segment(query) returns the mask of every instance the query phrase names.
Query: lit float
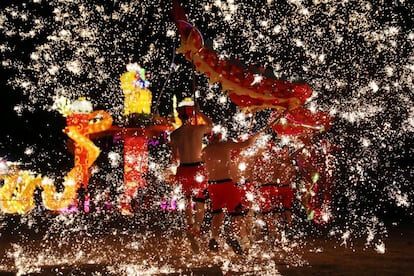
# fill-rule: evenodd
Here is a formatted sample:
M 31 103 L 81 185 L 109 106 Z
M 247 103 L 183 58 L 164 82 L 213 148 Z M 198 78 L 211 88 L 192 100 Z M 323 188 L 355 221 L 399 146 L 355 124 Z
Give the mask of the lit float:
M 123 126 L 113 126 L 107 130 L 93 135 L 91 139 L 98 139 L 105 136 L 110 136 L 114 138 L 121 139 L 123 144 L 124 176 L 124 187 L 120 202 L 120 207 L 122 214 L 129 215 L 133 213 L 131 203 L 140 188 L 145 188 L 147 184 L 146 176 L 148 172 L 148 142 L 158 137 L 166 131 L 174 129 L 173 123 L 160 116 L 151 113 L 152 93 L 148 88 L 149 86 L 148 75 L 145 69 L 136 63 L 127 65 L 127 72 L 123 73 L 120 78 L 120 83 L 122 91 L 124 95 L 124 119 Z
M 92 111 L 92 105 L 85 99 L 82 98 L 69 104 L 66 99 L 60 99 L 60 110 L 66 118 L 67 125 L 64 131 L 73 142 L 74 146 L 74 166 L 67 174 L 64 179 L 62 192 L 57 192 L 54 180 L 26 170 L 19 170 L 18 165 L 1 171 L 0 178 L 4 183 L 0 188 L 0 207 L 2 212 L 11 214 L 15 213 L 22 214 L 27 213 L 35 207 L 34 196 L 35 189 L 38 187 L 43 190 L 42 195 L 43 204 L 47 209 L 55 211 L 61 210 L 71 205 L 76 198 L 78 189 L 82 187 L 86 189 L 89 177 L 89 169 L 98 157 L 101 151 L 90 139 L 89 135 L 107 130 L 112 124 L 112 118 L 110 114 L 102 110 Z
M 4 181 L 0 189 L 0 210 L 5 213 L 14 214 L 12 213 L 24 214 L 34 209 L 36 204 L 34 198 L 36 188 L 40 188 L 42 192 L 42 199 L 44 207 L 49 210 L 58 211 L 68 211 L 77 206 L 79 188 L 87 194 L 91 167 L 97 159 L 101 151 L 92 141 L 105 136 L 119 137 L 123 140 L 124 150 L 124 192 L 121 198 L 120 207 L 123 214 L 131 214 L 131 201 L 140 187 L 145 187 L 147 183 L 145 176 L 148 171 L 148 141 L 159 136 L 167 130 L 173 130 L 174 126 L 164 118 L 151 114 L 152 93 L 148 88 L 149 84 L 145 70 L 137 64 L 128 64 L 127 71 L 120 76 L 121 88 L 124 94 L 124 117 L 125 121 L 123 126 L 112 125 L 113 120 L 110 114 L 104 110 L 93 111 L 92 104 L 83 97 L 71 103 L 68 99 L 62 97 L 57 100 L 56 107 L 61 114 L 66 117 L 66 126 L 64 131 L 70 139 L 68 143 L 68 149 L 74 153 L 74 166 L 67 174 L 64 179 L 62 192 L 57 192 L 55 184 L 53 180 L 30 171 L 19 170 L 17 165 L 12 166 L 5 161 L 1 163 L 0 180 Z M 87 197 L 82 200 L 88 201 Z

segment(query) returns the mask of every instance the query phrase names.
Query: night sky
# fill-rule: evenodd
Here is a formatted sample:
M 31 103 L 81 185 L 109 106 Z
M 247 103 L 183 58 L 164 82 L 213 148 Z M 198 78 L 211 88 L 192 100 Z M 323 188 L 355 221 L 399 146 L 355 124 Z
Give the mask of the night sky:
M 308 106 L 331 114 L 335 121 L 334 126 L 324 136 L 342 148 L 337 156 L 338 168 L 338 182 L 335 191 L 339 207 L 352 210 L 344 219 L 363 221 L 369 216 L 386 215 L 396 212 L 405 216 L 413 216 L 414 192 L 413 185 L 414 73 L 414 55 L 413 4 L 409 1 L 394 1 L 390 4 L 373 1 L 268 1 L 242 3 L 235 1 L 186 1 L 183 5 L 189 19 L 203 34 L 207 45 L 227 59 L 265 70 L 265 74 L 281 79 L 307 83 L 312 87 L 314 93 Z M 38 1 L 2 1 L 0 15 L 1 93 L 0 158 L 24 163 L 27 167 L 44 172 L 59 168 L 50 164 L 66 164 L 72 160 L 65 147 L 66 136 L 61 132 L 65 125 L 64 119 L 52 106 L 58 96 L 64 96 L 73 101 L 82 95 L 91 100 L 96 109 L 105 109 L 113 115 L 116 124 L 122 121 L 122 93 L 119 87 L 119 78 L 128 62 L 139 62 L 151 75 L 151 89 L 155 103 L 165 83 L 159 110 L 162 116 L 172 114 L 172 94 L 181 99 L 192 94 L 192 65 L 180 55 L 175 56 L 175 68 L 171 69 L 172 54 L 179 45 L 179 38 L 170 15 L 171 5 L 170 1 L 90 1 Z M 239 111 L 230 101 L 223 101 L 224 94 L 218 84 L 209 84 L 205 76 L 197 74 L 197 87 L 200 105 L 218 124 L 225 124 L 231 129 L 243 129 L 233 115 Z M 262 124 L 261 116 L 257 116 L 257 125 Z M 171 78 L 166 82 L 171 70 Z

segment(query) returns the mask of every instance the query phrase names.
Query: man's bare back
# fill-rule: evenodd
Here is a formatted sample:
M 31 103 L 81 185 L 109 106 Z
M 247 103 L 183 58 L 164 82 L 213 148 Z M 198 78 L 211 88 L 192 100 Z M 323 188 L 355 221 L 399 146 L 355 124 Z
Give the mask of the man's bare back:
M 201 161 L 202 141 L 204 135 L 210 131 L 210 127 L 206 125 L 184 125 L 171 133 L 171 144 L 173 153 L 180 161 L 180 163 L 193 163 Z
M 231 171 L 232 177 L 235 182 L 240 184 L 246 182 L 244 181 L 249 181 L 253 180 L 253 175 L 255 166 L 255 162 L 257 158 L 262 152 L 260 149 L 256 149 L 251 147 L 246 148 L 241 150 L 235 150 L 232 154 L 232 158 Z
M 244 148 L 251 145 L 256 139 L 258 135 L 254 135 L 251 139 L 239 143 L 232 141 L 212 141 L 203 151 L 203 158 L 209 179 L 210 180 L 214 180 L 231 179 L 233 175 L 232 171 L 231 156 L 231 151 L 235 149 L 239 149 Z
M 211 132 L 213 125 L 213 121 L 208 117 L 201 112 L 198 105 L 196 103 L 195 107 L 195 114 L 199 116 L 203 119 L 206 124 L 201 124 L 191 125 L 191 118 L 187 117 L 185 119 L 182 126 L 173 131 L 170 136 L 171 140 L 172 160 L 175 162 L 179 161 L 180 164 L 192 163 L 201 162 L 201 157 L 202 149 L 203 143 L 202 145 L 203 136 Z

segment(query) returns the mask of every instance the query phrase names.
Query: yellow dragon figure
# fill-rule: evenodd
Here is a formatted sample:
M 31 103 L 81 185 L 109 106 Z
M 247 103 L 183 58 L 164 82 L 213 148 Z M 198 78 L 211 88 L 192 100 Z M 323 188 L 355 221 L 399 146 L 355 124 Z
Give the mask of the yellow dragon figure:
M 43 203 L 46 208 L 50 210 L 59 210 L 68 207 L 76 196 L 77 189 L 82 185 L 89 168 L 91 167 L 98 157 L 100 153 L 100 149 L 89 139 L 88 135 L 94 133 L 105 131 L 111 127 L 113 120 L 110 114 L 104 111 L 100 110 L 89 113 L 89 123 L 86 129 L 80 128 L 76 125 L 66 126 L 65 131 L 68 137 L 72 139 L 79 150 L 75 150 L 75 157 L 74 168 L 65 176 L 63 185 L 65 189 L 60 193 L 57 192 L 53 181 L 46 179 L 42 182 L 43 194 Z M 86 162 L 83 162 L 82 154 L 85 159 L 86 157 Z
M 67 126 L 65 131 L 70 139 L 72 139 L 79 150 L 75 150 L 75 157 L 74 166 L 65 177 L 63 184 L 64 188 L 62 192 L 57 192 L 53 180 L 46 177 L 42 178 L 40 175 L 34 176 L 28 171 L 22 171 L 16 170 L 6 174 L 0 175 L 0 180 L 4 181 L 3 185 L 0 189 L 0 209 L 6 213 L 15 213 L 22 214 L 26 213 L 34 208 L 35 204 L 33 196 L 35 188 L 39 185 L 43 190 L 42 198 L 44 206 L 50 210 L 59 210 L 68 207 L 76 196 L 77 190 L 85 178 L 85 174 L 95 161 L 100 153 L 100 149 L 89 139 L 88 135 L 94 133 L 105 131 L 111 127 L 113 120 L 110 114 L 104 111 L 100 110 L 87 114 L 88 124 L 84 127 L 79 127 L 80 122 Z M 85 162 L 82 161 L 86 158 Z
M 4 181 L 3 185 L 0 189 L 0 207 L 3 212 L 11 214 L 14 213 L 22 214 L 26 213 L 34 208 L 35 204 L 33 196 L 34 191 L 37 185 L 40 185 L 42 179 L 40 175 L 34 176 L 28 171 L 17 171 L 12 174 L 6 175 L 0 175 L 0 179 Z

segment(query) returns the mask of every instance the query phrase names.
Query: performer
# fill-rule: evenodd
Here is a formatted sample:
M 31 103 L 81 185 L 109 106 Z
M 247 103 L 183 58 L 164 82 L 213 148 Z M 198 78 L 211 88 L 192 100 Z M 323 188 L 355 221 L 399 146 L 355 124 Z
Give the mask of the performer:
M 235 185 L 241 189 L 243 203 L 249 210 L 245 217 L 245 224 L 247 239 L 250 244 L 253 240 L 253 233 L 255 213 L 253 206 L 256 199 L 256 190 L 255 183 L 253 179 L 254 174 L 253 173 L 255 166 L 255 162 L 257 158 L 261 153 L 263 149 L 256 147 L 248 147 L 241 149 L 236 149 L 231 152 L 231 174 L 233 181 L 237 184 Z
M 261 157 L 257 159 L 254 179 L 258 186 L 257 190 L 260 213 L 266 224 L 269 239 L 272 243 L 276 238 L 276 222 L 283 219 L 287 226 L 290 226 L 292 222 L 292 205 L 294 197 L 294 183 L 296 175 L 296 169 L 292 162 L 292 160 L 287 147 L 280 149 L 273 143 L 270 143 L 267 151 L 263 153 Z
M 232 179 L 231 168 L 231 152 L 236 149 L 240 149 L 252 145 L 260 133 L 243 142 L 225 141 L 221 139 L 222 134 L 218 132 L 209 136 L 210 143 L 203 149 L 203 161 L 204 159 L 208 178 L 208 191 L 212 205 L 211 210 L 213 214 L 211 225 L 211 238 L 209 242 L 209 248 L 213 251 L 218 251 L 219 246 L 217 241 L 220 233 L 220 228 L 223 222 L 224 217 L 223 208 L 226 208 L 231 218 L 233 231 L 233 235 L 227 236 L 227 241 L 236 254 L 243 254 L 243 249 L 240 245 L 239 241 L 235 238 L 235 235 L 241 238 L 243 247 L 247 243 L 244 215 L 249 211 L 243 202 L 242 193 L 241 189 L 236 186 Z
M 85 207 L 86 193 L 86 189 L 84 188 L 84 184 L 82 183 L 78 189 L 77 191 L 78 195 L 78 211 L 82 213 L 86 212 L 85 211 Z
M 182 187 L 186 200 L 185 216 L 187 225 L 187 236 L 191 242 L 192 250 L 197 254 L 199 250 L 199 246 L 195 238 L 200 236 L 200 230 L 202 222 L 204 218 L 205 208 L 205 201 L 207 197 L 207 181 L 204 166 L 201 157 L 203 139 L 204 135 L 211 132 L 213 124 L 212 120 L 200 111 L 198 104 L 193 106 L 179 106 L 177 109 L 179 119 L 182 121 L 182 125 L 171 133 L 171 140 L 172 162 L 176 165 L 178 165 L 175 179 L 178 184 L 183 186 Z M 191 124 L 191 120 L 193 116 L 193 107 L 196 116 L 200 116 L 206 124 Z M 195 203 L 194 212 L 194 220 L 193 215 L 192 203 Z

